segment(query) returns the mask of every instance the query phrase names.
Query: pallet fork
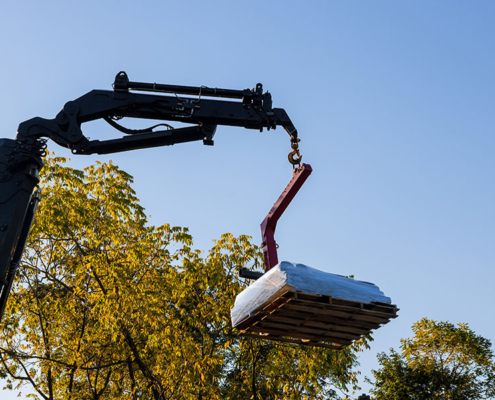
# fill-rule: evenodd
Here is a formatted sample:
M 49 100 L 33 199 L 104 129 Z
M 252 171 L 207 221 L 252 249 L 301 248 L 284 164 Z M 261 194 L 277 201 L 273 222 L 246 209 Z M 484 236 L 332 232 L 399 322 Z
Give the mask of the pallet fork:
M 239 276 L 257 281 L 239 294 L 231 313 L 233 325 L 245 336 L 339 350 L 397 317 L 398 308 L 372 283 L 358 281 L 338 275 L 322 272 L 304 265 L 278 261 L 277 246 L 274 237 L 277 222 L 312 172 L 311 165 L 303 164 L 295 169 L 292 178 L 261 224 L 262 244 L 265 266 L 265 274 L 249 271 L 245 269 L 241 270 Z

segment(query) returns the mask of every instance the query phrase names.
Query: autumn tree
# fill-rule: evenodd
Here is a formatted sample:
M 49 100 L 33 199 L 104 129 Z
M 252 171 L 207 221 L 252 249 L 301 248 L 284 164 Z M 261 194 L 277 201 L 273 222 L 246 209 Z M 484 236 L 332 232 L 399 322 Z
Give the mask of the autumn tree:
M 389 354 L 382 353 L 377 356 L 381 368 L 372 372 L 375 379 L 373 392 L 375 400 L 423 400 L 438 399 L 461 400 L 476 400 L 489 399 L 495 397 L 495 367 L 493 354 L 490 341 L 474 333 L 467 324 L 461 323 L 457 325 L 447 322 L 438 322 L 424 318 L 413 325 L 414 336 L 410 339 L 401 339 L 401 352 L 399 353 L 392 349 Z
M 323 349 L 242 338 L 230 325 L 230 312 L 236 296 L 247 284 L 238 278 L 239 268 L 261 269 L 260 250 L 245 236 L 223 235 L 206 254 L 194 249 L 191 237 L 185 228 L 150 225 L 131 185 L 133 178 L 111 163 L 91 166 L 82 171 L 65 166 L 63 158 L 48 158 L 41 175 L 42 201 L 38 210 L 22 265 L 0 328 L 0 375 L 8 379 L 7 388 L 18 390 L 26 386 L 35 392 L 34 398 L 47 400 L 110 399 L 142 400 L 201 399 L 319 399 L 338 398 L 336 391 L 356 386 L 357 351 L 367 346 L 366 339 L 341 352 Z

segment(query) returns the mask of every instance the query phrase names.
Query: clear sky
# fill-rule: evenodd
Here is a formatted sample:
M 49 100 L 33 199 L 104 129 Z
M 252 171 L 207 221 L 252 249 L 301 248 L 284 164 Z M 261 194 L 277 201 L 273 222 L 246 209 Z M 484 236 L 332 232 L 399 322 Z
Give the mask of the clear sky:
M 479 334 L 495 341 L 495 320 L 493 316 L 495 269 L 495 3 L 491 1 L 251 1 L 247 2 L 223 1 L 6 1 L 0 4 L 1 136 L 13 138 L 19 123 L 35 116 L 53 118 L 65 103 L 95 88 L 108 90 L 117 72 L 124 69 L 134 81 L 244 89 L 260 82 L 273 94 L 274 106 L 286 109 L 300 133 L 302 155 L 315 171 L 278 225 L 279 258 L 375 283 L 401 308 L 400 317 L 375 333 L 372 349 L 361 356 L 363 376 L 376 367 L 376 353 L 398 346 L 400 338 L 411 336 L 410 326 L 422 317 L 468 323 Z M 135 178 L 135 188 L 153 223 L 189 226 L 198 247 L 205 249 L 224 232 L 253 235 L 255 243 L 260 241 L 259 224 L 292 175 L 286 156 L 290 149 L 288 137 L 283 129 L 261 133 L 240 128 L 218 127 L 213 149 L 197 143 L 97 157 L 72 156 L 77 167 L 111 159 Z M 93 140 L 121 136 L 105 124 L 93 123 L 82 128 Z M 52 143 L 49 149 L 68 156 Z M 1 399 L 11 399 L 17 394 L 1 394 Z

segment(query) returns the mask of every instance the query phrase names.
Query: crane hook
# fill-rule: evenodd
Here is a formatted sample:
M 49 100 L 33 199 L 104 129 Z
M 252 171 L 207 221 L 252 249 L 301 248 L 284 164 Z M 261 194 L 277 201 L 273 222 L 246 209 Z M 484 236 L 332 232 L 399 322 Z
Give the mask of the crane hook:
M 291 164 L 295 167 L 300 165 L 302 158 L 302 157 L 299 151 L 299 145 L 300 139 L 298 138 L 290 144 L 293 151 L 288 154 L 288 159 Z

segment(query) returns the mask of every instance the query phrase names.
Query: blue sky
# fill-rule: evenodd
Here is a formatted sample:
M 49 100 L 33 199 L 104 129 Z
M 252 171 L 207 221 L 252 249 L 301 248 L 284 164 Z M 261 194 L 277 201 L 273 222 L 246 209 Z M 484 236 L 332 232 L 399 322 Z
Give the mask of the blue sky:
M 304 159 L 315 171 L 278 225 L 279 258 L 376 283 L 401 309 L 399 318 L 376 332 L 372 350 L 361 356 L 363 376 L 376 366 L 376 353 L 398 346 L 400 338 L 409 336 L 412 323 L 423 317 L 467 323 L 479 334 L 495 341 L 495 321 L 492 315 L 495 273 L 495 116 L 493 109 L 495 102 L 495 3 L 488 1 L 427 1 L 252 1 L 248 2 L 210 1 L 3 2 L 0 6 L 0 76 L 3 82 L 0 103 L 2 137 L 14 137 L 19 122 L 37 116 L 53 118 L 65 103 L 95 88 L 108 90 L 117 72 L 124 69 L 134 81 L 245 89 L 261 82 L 272 93 L 275 107 L 285 108 L 299 131 Z M 292 175 L 286 156 L 290 149 L 288 137 L 282 129 L 261 133 L 240 128 L 218 127 L 213 149 L 197 143 L 97 157 L 72 156 L 76 167 L 110 159 L 135 177 L 135 188 L 154 224 L 168 223 L 189 227 L 198 247 L 206 249 L 224 232 L 252 235 L 259 242 L 259 224 Z M 119 136 L 107 124 L 91 123 L 83 127 L 85 134 L 97 140 Z M 61 155 L 69 154 L 51 143 L 49 149 Z

